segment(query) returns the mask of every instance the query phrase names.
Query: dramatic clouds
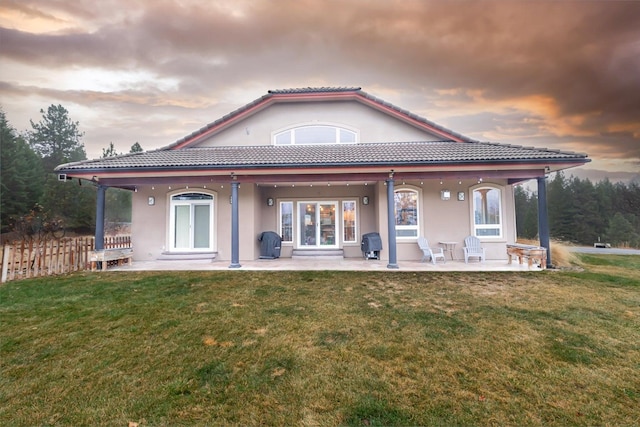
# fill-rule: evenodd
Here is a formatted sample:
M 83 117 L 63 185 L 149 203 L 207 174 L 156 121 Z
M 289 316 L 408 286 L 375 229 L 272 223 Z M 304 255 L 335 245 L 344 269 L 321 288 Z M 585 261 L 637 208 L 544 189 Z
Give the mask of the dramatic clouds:
M 86 133 L 84 140 L 89 157 L 97 157 L 110 141 L 122 152 L 138 140 L 145 150 L 164 146 L 273 89 L 312 86 L 361 86 L 365 91 L 476 139 L 587 152 L 594 161 L 589 168 L 639 173 L 640 164 L 640 1 L 452 0 L 172 0 L 5 0 L 0 6 L 0 103 L 11 123 L 20 130 L 28 128 L 30 118 L 38 121 L 38 110 L 56 102 L 64 105 Z

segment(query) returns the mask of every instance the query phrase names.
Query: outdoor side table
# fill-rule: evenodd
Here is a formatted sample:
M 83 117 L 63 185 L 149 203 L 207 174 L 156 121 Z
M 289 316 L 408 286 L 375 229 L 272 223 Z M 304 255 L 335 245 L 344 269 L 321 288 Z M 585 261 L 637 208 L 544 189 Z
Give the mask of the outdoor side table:
M 440 241 L 439 244 L 443 246 L 444 250 L 444 251 L 449 253 L 452 260 L 456 259 L 455 256 L 455 250 L 457 243 L 458 242 L 444 241 Z

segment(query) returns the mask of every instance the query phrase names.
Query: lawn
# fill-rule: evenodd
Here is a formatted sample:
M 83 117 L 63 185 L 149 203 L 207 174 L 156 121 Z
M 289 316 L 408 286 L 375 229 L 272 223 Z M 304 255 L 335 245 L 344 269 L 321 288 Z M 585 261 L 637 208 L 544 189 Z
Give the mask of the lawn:
M 120 426 L 229 425 L 497 425 L 638 425 L 640 401 L 640 256 L 582 256 L 584 271 L 571 270 L 524 273 L 306 272 L 133 272 L 79 273 L 65 276 L 13 282 L 0 286 L 0 425 L 97 425 Z

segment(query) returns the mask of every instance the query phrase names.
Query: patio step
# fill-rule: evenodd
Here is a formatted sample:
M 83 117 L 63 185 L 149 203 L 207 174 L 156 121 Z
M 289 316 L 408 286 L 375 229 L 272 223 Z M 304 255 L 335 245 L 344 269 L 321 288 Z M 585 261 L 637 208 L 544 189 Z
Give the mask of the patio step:
M 318 249 L 294 249 L 292 253 L 292 259 L 321 260 L 340 260 L 344 259 L 344 251 L 341 249 L 332 250 Z
M 173 260 L 177 261 L 186 260 L 197 260 L 208 259 L 213 260 L 217 257 L 217 252 L 204 252 L 200 253 L 162 253 L 156 260 L 169 260 L 169 261 Z

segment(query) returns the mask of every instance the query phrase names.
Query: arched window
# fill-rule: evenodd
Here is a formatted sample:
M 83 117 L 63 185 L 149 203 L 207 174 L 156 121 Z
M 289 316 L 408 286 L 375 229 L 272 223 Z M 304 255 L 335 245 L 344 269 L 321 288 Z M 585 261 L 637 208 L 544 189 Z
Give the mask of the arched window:
M 274 135 L 274 145 L 305 145 L 328 144 L 348 144 L 357 142 L 357 133 L 352 130 L 332 125 L 308 125 L 291 128 Z
M 396 235 L 400 238 L 409 238 L 418 237 L 419 217 L 419 194 L 417 190 L 400 188 L 395 191 L 394 199 L 395 205 L 395 217 Z
M 502 196 L 502 192 L 499 188 L 483 186 L 473 189 L 473 206 L 474 232 L 475 236 L 483 238 L 497 238 L 502 237 L 502 217 L 503 219 L 501 204 Z

